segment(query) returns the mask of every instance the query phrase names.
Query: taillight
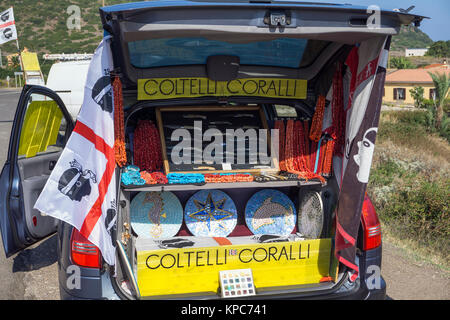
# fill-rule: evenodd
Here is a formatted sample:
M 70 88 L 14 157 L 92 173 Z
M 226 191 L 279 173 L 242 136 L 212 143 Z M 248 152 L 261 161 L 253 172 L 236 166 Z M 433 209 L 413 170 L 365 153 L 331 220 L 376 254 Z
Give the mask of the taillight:
M 374 249 L 380 246 L 382 241 L 381 226 L 380 222 L 377 215 L 374 207 L 369 197 L 366 195 L 363 205 L 362 212 L 362 220 L 364 235 L 363 243 L 363 247 L 364 251 Z
M 79 266 L 90 268 L 95 268 L 100 269 L 101 265 L 101 255 L 99 249 L 86 238 L 80 234 L 78 230 L 74 228 L 72 233 L 71 242 L 71 257 L 73 263 Z

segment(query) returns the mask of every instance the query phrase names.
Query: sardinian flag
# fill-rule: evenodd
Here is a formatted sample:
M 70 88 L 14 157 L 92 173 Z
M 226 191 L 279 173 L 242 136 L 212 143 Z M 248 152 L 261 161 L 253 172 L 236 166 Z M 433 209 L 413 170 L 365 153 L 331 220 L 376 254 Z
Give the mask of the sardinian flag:
M 337 208 L 336 237 L 335 252 L 339 261 L 351 269 L 351 278 L 352 282 L 358 277 L 359 269 L 356 263 L 356 240 L 360 223 L 362 208 L 371 168 L 381 109 L 388 54 L 391 38 L 382 37 L 363 42 L 351 51 L 346 62 L 347 72 L 344 76 L 344 105 L 346 116 L 346 122 L 345 149 L 342 156 L 335 156 L 333 160 L 334 170 L 340 189 L 340 194 Z
M 45 214 L 68 223 L 79 230 L 81 234 L 99 248 L 105 261 L 110 265 L 115 265 L 115 248 L 110 234 L 111 226 L 115 220 L 116 212 L 116 178 L 115 171 L 113 98 L 110 72 L 113 68 L 112 58 L 109 39 L 105 38 L 98 47 L 90 65 L 84 95 L 84 100 L 73 132 L 59 160 L 36 203 L 34 208 Z
M 0 13 L 0 45 L 10 41 L 13 40 L 17 40 L 17 31 L 16 29 L 13 8 L 9 8 L 9 9 L 5 11 Z

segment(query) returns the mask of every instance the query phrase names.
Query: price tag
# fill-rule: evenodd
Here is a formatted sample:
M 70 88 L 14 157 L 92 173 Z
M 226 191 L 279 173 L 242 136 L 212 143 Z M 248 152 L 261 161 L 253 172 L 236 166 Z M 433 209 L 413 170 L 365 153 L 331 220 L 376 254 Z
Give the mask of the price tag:
M 222 169 L 225 171 L 230 171 L 232 170 L 232 166 L 231 163 L 223 163 L 222 165 Z

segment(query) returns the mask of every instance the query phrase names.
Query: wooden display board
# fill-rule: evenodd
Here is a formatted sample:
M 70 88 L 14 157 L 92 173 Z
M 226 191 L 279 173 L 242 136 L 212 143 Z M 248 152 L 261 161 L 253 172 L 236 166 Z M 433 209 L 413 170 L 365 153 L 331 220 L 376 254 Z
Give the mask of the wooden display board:
M 246 164 L 226 163 L 226 136 L 225 134 L 227 129 L 241 129 L 245 132 L 249 129 L 255 129 L 256 133 L 259 134 L 259 129 L 263 129 L 267 130 L 267 154 L 270 155 L 270 143 L 271 139 L 269 127 L 263 111 L 259 106 L 229 106 L 225 107 L 215 106 L 202 106 L 200 107 L 162 107 L 156 109 L 156 114 L 157 122 L 160 134 L 164 169 L 166 174 L 173 173 L 234 173 L 243 172 L 248 173 L 275 172 L 279 172 L 279 162 L 277 156 L 272 156 L 270 164 L 250 164 L 249 160 L 250 156 L 246 149 L 245 154 Z M 176 164 L 172 163 L 168 155 L 171 151 L 180 141 L 171 142 L 171 137 L 174 130 L 179 129 L 185 129 L 190 132 L 192 140 L 191 148 L 193 148 L 194 130 L 194 121 L 202 121 L 202 135 L 209 129 L 219 129 L 223 134 L 223 161 L 220 163 L 201 163 L 194 164 L 193 149 L 191 156 L 192 162 L 187 164 Z M 202 141 L 202 155 L 206 144 L 206 146 L 212 143 L 211 141 Z M 233 158 L 236 160 L 236 153 Z M 259 162 L 259 156 L 257 158 Z

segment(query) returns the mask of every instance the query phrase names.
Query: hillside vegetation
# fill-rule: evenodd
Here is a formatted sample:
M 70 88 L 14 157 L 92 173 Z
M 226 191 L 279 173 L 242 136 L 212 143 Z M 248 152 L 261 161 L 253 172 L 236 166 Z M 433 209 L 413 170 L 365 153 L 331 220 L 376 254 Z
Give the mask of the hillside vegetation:
M 402 51 L 404 52 L 406 48 L 425 48 L 429 47 L 434 43 L 432 39 L 425 33 L 418 28 L 413 26 L 403 26 L 400 31 L 399 35 L 393 37 L 391 47 L 391 51 Z
M 100 41 L 102 36 L 101 25 L 98 8 L 102 6 L 102 0 L 72 0 L 68 1 L 52 0 L 41 1 L 31 0 L 0 0 L 0 11 L 5 10 L 13 5 L 20 45 L 22 49 L 26 47 L 31 51 L 37 52 L 41 55 L 45 53 L 92 53 Z M 78 5 L 81 10 L 81 30 L 68 30 L 67 23 L 69 16 L 66 9 L 71 5 Z M 2 45 L 3 54 L 17 52 L 15 41 Z M 124 0 L 104 0 L 107 5 L 129 2 Z
M 427 116 L 425 111 L 391 111 L 382 113 L 379 130 L 379 135 L 376 148 L 368 192 L 374 203 L 383 225 L 384 231 L 389 237 L 404 243 L 415 254 L 439 265 L 450 271 L 450 145 L 447 140 L 429 132 L 427 128 Z

